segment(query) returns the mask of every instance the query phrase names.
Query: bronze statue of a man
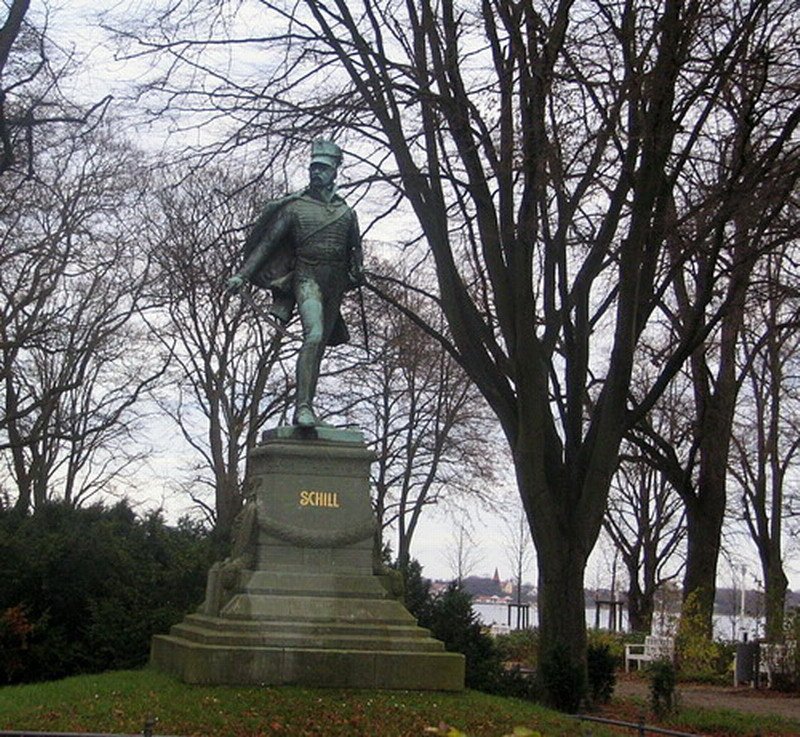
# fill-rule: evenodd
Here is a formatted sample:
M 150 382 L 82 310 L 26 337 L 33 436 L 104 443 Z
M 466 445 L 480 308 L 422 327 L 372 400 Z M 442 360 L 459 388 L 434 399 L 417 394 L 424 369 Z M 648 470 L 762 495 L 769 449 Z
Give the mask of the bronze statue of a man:
M 240 270 L 228 280 L 228 290 L 235 292 L 247 281 L 273 292 L 272 314 L 282 323 L 287 323 L 296 304 L 302 324 L 303 340 L 296 366 L 296 406 L 293 423 L 303 427 L 313 427 L 316 423 L 313 406 L 322 357 L 326 346 L 348 342 L 349 336 L 340 312 L 341 301 L 345 292 L 363 283 L 363 253 L 356 215 L 335 191 L 336 172 L 342 160 L 342 150 L 332 141 L 318 140 L 313 142 L 308 186 L 304 191 L 267 204 L 244 244 L 245 261 Z

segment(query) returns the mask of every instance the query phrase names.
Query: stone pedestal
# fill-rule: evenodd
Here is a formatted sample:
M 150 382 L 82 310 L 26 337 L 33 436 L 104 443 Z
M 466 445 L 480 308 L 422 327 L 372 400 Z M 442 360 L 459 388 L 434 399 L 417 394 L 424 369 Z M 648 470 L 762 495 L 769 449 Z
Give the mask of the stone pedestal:
M 357 433 L 278 428 L 250 456 L 252 487 L 236 533 L 232 556 L 209 571 L 206 599 L 200 609 L 163 635 L 152 638 L 151 664 L 190 683 L 225 684 L 293 684 L 340 687 L 441 690 L 462 690 L 464 683 L 464 661 L 462 655 L 449 653 L 420 626 L 391 592 L 391 581 L 372 572 L 375 526 L 369 499 L 369 467 L 372 457 Z

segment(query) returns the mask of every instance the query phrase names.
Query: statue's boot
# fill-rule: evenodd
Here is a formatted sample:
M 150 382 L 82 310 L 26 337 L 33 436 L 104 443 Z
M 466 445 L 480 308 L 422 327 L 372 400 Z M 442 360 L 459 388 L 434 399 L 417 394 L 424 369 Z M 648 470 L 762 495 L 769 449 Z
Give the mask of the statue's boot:
M 293 424 L 302 427 L 312 427 L 316 426 L 317 422 L 313 411 L 309 405 L 304 404 L 297 407 L 294 417 Z
M 324 343 L 320 340 L 306 340 L 300 350 L 296 367 L 297 395 L 293 424 L 302 427 L 314 427 L 317 423 L 312 407 L 316 391 L 321 359 L 324 349 Z

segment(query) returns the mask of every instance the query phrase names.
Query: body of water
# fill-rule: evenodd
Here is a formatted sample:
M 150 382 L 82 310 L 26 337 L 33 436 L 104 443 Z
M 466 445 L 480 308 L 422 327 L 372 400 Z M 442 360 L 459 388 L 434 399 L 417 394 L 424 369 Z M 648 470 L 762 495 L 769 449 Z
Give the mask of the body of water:
M 714 615 L 714 633 L 716 639 L 742 641 L 745 632 L 749 640 L 755 639 L 763 634 L 763 620 L 750 617 L 741 618 L 730 615 Z M 474 603 L 473 608 L 481 622 L 486 626 L 497 625 L 496 629 L 501 630 L 508 626 L 508 608 L 507 604 L 482 603 Z M 595 607 L 591 606 L 585 609 L 586 625 L 593 628 L 596 620 L 596 612 Z M 535 604 L 531 604 L 529 611 L 529 624 L 532 628 L 538 625 L 538 613 Z M 609 625 L 609 617 L 608 608 L 603 608 L 600 613 L 600 627 L 608 629 Z M 628 631 L 627 612 L 623 609 L 621 619 L 622 631 Z M 516 627 L 516 612 L 512 608 L 511 617 L 511 629 Z M 664 622 L 665 629 L 669 627 L 669 622 Z

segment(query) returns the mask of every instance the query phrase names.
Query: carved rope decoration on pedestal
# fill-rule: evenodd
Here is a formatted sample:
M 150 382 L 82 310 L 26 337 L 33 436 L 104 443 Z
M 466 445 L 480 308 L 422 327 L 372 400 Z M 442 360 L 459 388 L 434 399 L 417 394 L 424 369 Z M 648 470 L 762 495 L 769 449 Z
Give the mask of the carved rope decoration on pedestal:
M 364 540 L 374 535 L 376 525 L 373 519 L 362 522 L 355 526 L 344 530 L 312 530 L 280 522 L 259 513 L 258 522 L 259 526 L 265 533 L 289 543 L 303 547 L 317 548 L 342 547 Z

